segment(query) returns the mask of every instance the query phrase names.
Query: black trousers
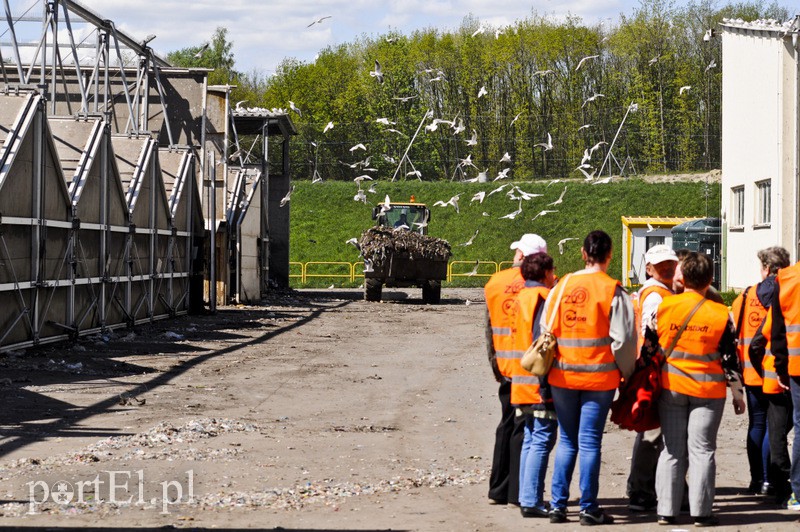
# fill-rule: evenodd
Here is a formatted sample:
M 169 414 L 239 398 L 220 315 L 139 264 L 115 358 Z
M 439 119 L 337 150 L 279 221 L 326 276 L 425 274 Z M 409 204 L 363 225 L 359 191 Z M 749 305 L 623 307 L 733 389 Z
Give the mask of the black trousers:
M 777 394 L 766 394 L 769 402 L 767 413 L 768 435 L 770 447 L 770 459 L 768 475 L 769 483 L 775 490 L 776 501 L 780 504 L 784 502 L 792 492 L 789 482 L 791 466 L 790 456 L 787 445 L 788 434 L 792 427 L 793 405 L 790 394 L 786 392 Z
M 524 416 L 515 417 L 515 408 L 510 404 L 511 382 L 502 382 L 499 388 L 498 395 L 502 410 L 502 418 L 496 430 L 496 436 L 490 480 L 489 498 L 501 503 L 518 504 L 519 494 L 519 478 L 520 458 L 524 434 Z

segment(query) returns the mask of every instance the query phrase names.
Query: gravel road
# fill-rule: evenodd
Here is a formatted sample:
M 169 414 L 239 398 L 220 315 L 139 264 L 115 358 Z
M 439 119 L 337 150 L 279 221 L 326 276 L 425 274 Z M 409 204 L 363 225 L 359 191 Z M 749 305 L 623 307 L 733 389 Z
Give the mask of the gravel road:
M 191 316 L 83 339 L 71 346 L 47 346 L 1 356 L 3 407 L 0 417 L 0 526 L 240 528 L 446 530 L 576 529 L 577 504 L 571 506 L 570 524 L 558 525 L 521 517 L 516 507 L 489 506 L 486 496 L 494 433 L 499 414 L 496 387 L 485 357 L 483 332 L 484 300 L 480 289 L 444 289 L 442 305 L 422 306 L 419 290 L 385 290 L 383 303 L 365 303 L 359 290 L 298 291 L 270 297 L 259 306 L 224 307 L 214 316 Z M 716 509 L 726 530 L 768 530 L 800 526 L 797 513 L 775 510 L 760 498 L 743 494 L 749 479 L 744 445 L 746 418 L 727 409 L 719 438 Z M 626 511 L 624 493 L 633 435 L 608 424 L 604 445 L 600 499 L 619 524 L 605 529 L 650 530 L 657 528 L 654 516 L 632 516 Z M 687 517 L 679 526 L 692 527 Z

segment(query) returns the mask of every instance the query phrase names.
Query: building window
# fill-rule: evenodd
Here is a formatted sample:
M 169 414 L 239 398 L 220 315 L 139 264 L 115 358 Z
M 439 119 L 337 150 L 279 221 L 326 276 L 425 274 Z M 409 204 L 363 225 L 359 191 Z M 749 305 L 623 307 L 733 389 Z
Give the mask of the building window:
M 665 244 L 665 236 L 646 236 L 646 250 L 648 250 L 652 247 L 656 245 L 660 245 Z
M 731 188 L 731 228 L 736 228 L 740 229 L 744 227 L 744 186 L 740 186 Z
M 768 226 L 771 222 L 771 180 L 763 180 L 755 183 L 756 187 L 756 209 L 755 226 Z

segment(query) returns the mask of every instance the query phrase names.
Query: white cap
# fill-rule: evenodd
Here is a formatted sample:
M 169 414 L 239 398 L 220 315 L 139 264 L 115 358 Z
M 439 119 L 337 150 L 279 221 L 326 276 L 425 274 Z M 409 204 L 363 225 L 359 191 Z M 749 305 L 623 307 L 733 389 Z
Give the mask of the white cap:
M 519 240 L 512 243 L 510 249 L 514 250 L 518 249 L 526 256 L 539 252 L 547 252 L 547 246 L 545 240 L 537 234 L 524 234 Z
M 678 258 L 674 251 L 668 246 L 664 244 L 659 244 L 651 247 L 645 254 L 645 263 L 654 265 L 666 261 L 678 261 Z

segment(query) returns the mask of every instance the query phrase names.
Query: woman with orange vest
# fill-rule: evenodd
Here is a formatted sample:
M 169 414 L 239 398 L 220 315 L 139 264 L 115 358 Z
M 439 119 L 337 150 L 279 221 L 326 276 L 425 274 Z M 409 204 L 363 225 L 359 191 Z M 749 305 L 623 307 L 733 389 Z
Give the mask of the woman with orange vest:
M 776 277 L 776 286 L 770 312 L 767 319 L 770 324 L 769 333 L 765 323 L 764 332 L 771 344 L 771 352 L 774 357 L 774 366 L 780 387 L 789 390 L 793 405 L 794 440 L 791 459 L 790 481 L 793 494 L 787 503 L 786 508 L 792 510 L 800 510 L 800 476 L 800 263 L 781 269 Z
M 517 409 L 517 416 L 524 416 L 525 431 L 520 460 L 519 496 L 520 508 L 523 517 L 548 517 L 548 511 L 543 502 L 544 483 L 550 453 L 555 443 L 557 425 L 555 413 L 546 377 L 537 377 L 526 371 L 518 363 L 512 376 L 511 402 Z M 553 259 L 547 253 L 539 252 L 525 257 L 520 268 L 525 284 L 518 294 L 515 305 L 512 333 L 514 349 L 521 356 L 539 334 L 542 306 L 555 281 Z
M 501 420 L 497 427 L 492 465 L 489 482 L 489 500 L 495 504 L 518 504 L 519 461 L 524 433 L 524 427 L 521 419 L 516 418 L 515 409 L 511 404 L 511 378 L 519 357 L 512 348 L 511 330 L 513 317 L 513 307 L 518 293 L 525 284 L 520 271 L 520 264 L 525 256 L 542 251 L 547 252 L 546 242 L 538 235 L 529 233 L 512 243 L 510 247 L 515 253 L 512 267 L 498 271 L 487 281 L 484 290 L 487 308 L 486 331 L 488 357 L 494 374 L 499 385 L 498 396 L 501 404 L 502 414 Z
M 580 454 L 580 522 L 584 525 L 609 524 L 614 520 L 598 506 L 602 435 L 611 402 L 622 377 L 627 377 L 633 372 L 636 356 L 636 338 L 634 312 L 629 298 L 619 283 L 606 274 L 612 257 L 612 240 L 604 231 L 593 231 L 585 238 L 581 251 L 586 267 L 561 281 L 565 284 L 560 302 L 553 301 L 555 290 L 550 292 L 541 317 L 541 326 L 546 327 L 552 309 L 558 305 L 554 315 L 552 331 L 557 340 L 557 354 L 548 377 L 560 432 L 553 473 L 550 521 L 556 523 L 567 522 L 566 508 L 569 497 L 569 487 L 576 460 Z
M 659 401 L 659 408 L 664 445 L 658 464 L 656 478 L 659 524 L 673 525 L 679 513 L 684 489 L 684 481 L 688 468 L 689 506 L 696 526 L 713 526 L 718 520 L 711 514 L 715 489 L 715 454 L 717 434 L 722 417 L 726 394 L 726 381 L 741 383 L 740 367 L 736 346 L 735 328 L 726 306 L 706 299 L 705 293 L 712 280 L 714 266 L 705 255 L 691 251 L 679 265 L 685 288 L 684 293 L 665 298 L 658 308 L 655 324 L 660 346 L 667 351 L 673 347 L 662 369 L 663 388 Z M 744 413 L 744 400 L 734 395 L 734 409 L 737 414 Z
M 743 370 L 743 378 L 747 396 L 748 426 L 747 450 L 751 478 L 749 489 L 750 493 L 766 495 L 775 493 L 783 504 L 789 496 L 788 477 L 790 465 L 786 435 L 790 427 L 789 418 L 791 410 L 791 400 L 778 384 L 771 352 L 767 357 L 764 348 L 765 342 L 762 330 L 775 288 L 775 277 L 779 269 L 789 266 L 789 254 L 784 248 L 775 246 L 757 252 L 761 267 L 761 282 L 744 290 L 734 301 L 732 307 L 737 328 L 739 357 Z M 771 447 L 776 447 L 775 460 L 771 459 Z M 768 369 L 770 373 L 764 382 L 764 371 Z

